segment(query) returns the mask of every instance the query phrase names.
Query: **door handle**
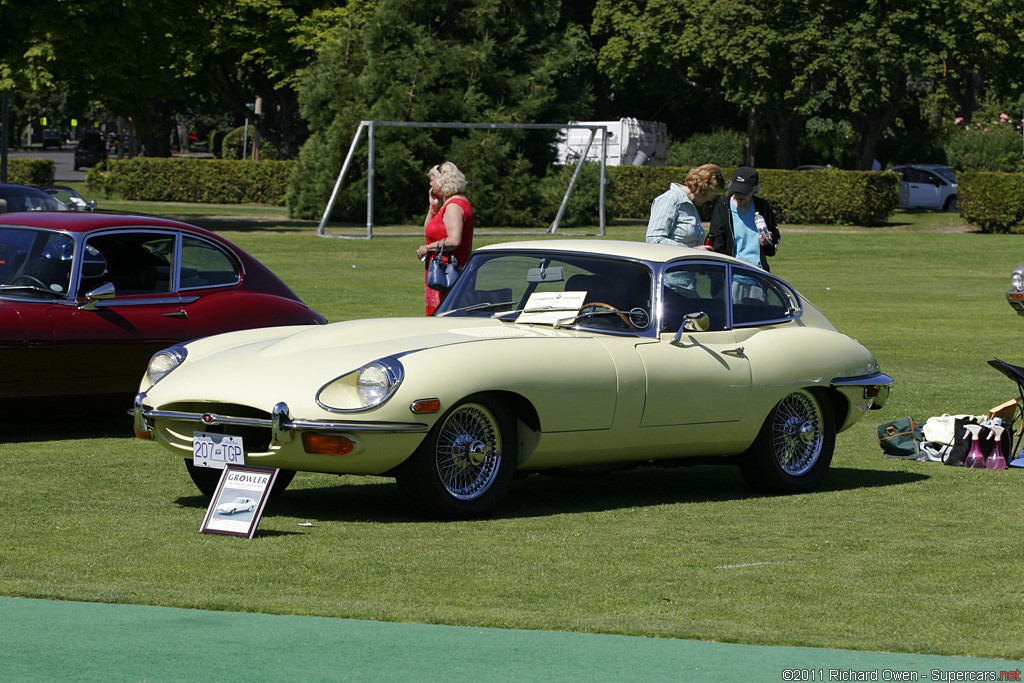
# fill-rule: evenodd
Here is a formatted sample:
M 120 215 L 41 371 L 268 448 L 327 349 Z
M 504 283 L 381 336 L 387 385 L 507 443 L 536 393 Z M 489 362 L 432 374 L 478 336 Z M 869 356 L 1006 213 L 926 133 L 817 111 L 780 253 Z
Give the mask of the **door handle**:
M 722 353 L 726 355 L 741 357 L 745 356 L 744 351 L 744 347 L 741 346 L 734 349 L 723 350 Z
M 166 317 L 173 318 L 178 318 L 187 319 L 188 315 L 186 311 L 182 309 L 178 309 L 180 310 L 163 314 L 165 318 Z

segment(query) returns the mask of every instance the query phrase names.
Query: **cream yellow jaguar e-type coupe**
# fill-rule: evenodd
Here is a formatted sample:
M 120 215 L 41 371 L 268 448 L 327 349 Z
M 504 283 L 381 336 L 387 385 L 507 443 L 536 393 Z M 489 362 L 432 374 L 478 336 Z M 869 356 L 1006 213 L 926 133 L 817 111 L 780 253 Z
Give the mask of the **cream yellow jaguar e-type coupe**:
M 392 476 L 416 511 L 435 518 L 468 518 L 489 515 L 507 493 L 515 475 L 545 471 L 694 463 L 695 459 L 719 458 L 737 464 L 747 482 L 758 490 L 779 493 L 807 492 L 819 485 L 832 459 L 836 434 L 886 402 L 891 383 L 867 348 L 836 330 L 817 309 L 780 278 L 731 258 L 705 251 L 640 243 L 598 240 L 550 240 L 497 244 L 477 249 L 434 317 L 358 320 L 321 326 L 277 327 L 217 335 L 166 349 L 153 356 L 134 404 L 135 432 L 182 457 L 198 489 L 210 496 L 226 462 L 280 468 L 278 489 L 287 485 L 296 471 Z

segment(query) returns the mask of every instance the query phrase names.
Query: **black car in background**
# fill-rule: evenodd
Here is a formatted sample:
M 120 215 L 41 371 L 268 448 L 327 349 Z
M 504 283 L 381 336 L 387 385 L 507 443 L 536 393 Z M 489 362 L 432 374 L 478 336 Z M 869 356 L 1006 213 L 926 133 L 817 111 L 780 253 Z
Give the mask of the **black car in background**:
M 98 131 L 86 131 L 82 136 L 76 148 L 74 156 L 74 170 L 78 170 L 83 167 L 93 167 L 107 159 L 107 149 L 102 133 Z
M 48 128 L 43 130 L 42 135 L 42 148 L 45 149 L 52 147 L 56 147 L 58 149 L 62 149 L 65 141 L 64 133 L 60 129 L 54 128 Z

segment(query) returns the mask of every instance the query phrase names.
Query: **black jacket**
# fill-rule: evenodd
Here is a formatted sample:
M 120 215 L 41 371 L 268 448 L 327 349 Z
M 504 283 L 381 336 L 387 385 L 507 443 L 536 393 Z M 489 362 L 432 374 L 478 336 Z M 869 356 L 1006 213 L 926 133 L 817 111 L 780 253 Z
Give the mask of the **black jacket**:
M 714 251 L 735 257 L 735 241 L 730 203 L 731 195 L 726 195 L 717 202 L 713 209 L 708 240 Z M 770 204 L 763 198 L 754 195 L 752 199 L 756 211 L 764 217 L 769 230 L 772 235 L 772 244 L 766 246 L 761 244 L 760 253 L 760 266 L 766 271 L 770 271 L 767 258 L 776 254 L 781 237 L 775 216 Z

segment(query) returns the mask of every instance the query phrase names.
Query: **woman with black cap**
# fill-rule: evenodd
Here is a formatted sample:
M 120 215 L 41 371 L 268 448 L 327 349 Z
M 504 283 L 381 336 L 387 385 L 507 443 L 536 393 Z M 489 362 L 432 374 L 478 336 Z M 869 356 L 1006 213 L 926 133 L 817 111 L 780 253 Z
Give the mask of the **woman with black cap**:
M 776 254 L 781 237 L 772 208 L 766 200 L 756 195 L 759 190 L 759 176 L 757 170 L 747 165 L 736 169 L 728 188 L 729 194 L 718 201 L 713 210 L 708 242 L 714 251 L 737 257 L 769 272 L 767 258 Z

